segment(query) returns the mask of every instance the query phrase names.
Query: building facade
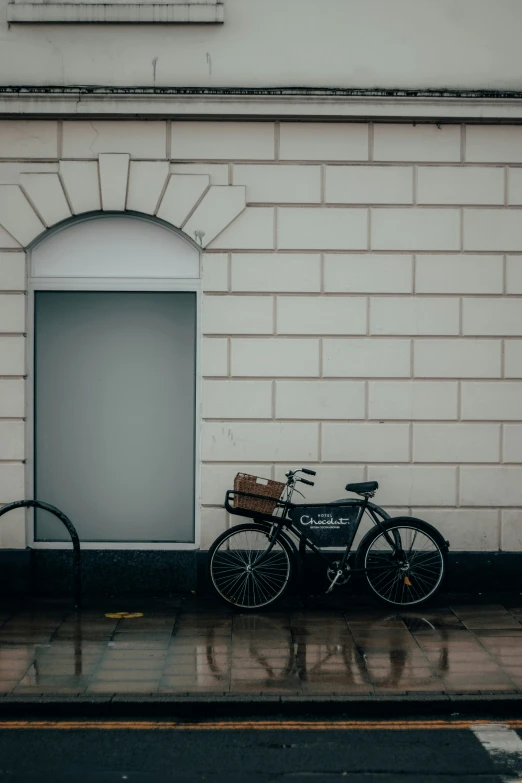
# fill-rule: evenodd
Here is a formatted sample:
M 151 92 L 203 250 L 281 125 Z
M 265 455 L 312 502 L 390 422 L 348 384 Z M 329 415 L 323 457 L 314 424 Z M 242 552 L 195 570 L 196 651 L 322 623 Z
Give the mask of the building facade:
M 0 505 L 32 496 L 60 507 L 77 527 L 90 573 L 112 589 L 168 589 L 195 586 L 198 557 L 231 522 L 221 504 L 238 470 L 276 479 L 295 466 L 317 469 L 316 485 L 306 498 L 320 502 L 342 497 L 347 481 L 379 480 L 378 502 L 394 514 L 409 514 L 429 520 L 449 539 L 456 560 L 507 573 L 522 550 L 522 97 L 522 57 L 516 35 L 522 12 L 515 2 L 309 0 L 87 4 L 4 3 L 0 51 Z M 60 584 L 67 565 L 67 534 L 43 512 L 17 510 L 1 518 L 0 537 L 4 560 L 23 568 L 30 552 L 40 582 Z

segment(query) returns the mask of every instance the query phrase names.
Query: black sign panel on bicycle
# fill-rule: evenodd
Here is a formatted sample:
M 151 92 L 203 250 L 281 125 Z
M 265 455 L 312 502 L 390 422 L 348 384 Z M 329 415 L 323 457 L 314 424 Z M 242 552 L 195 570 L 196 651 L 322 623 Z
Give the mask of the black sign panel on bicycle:
M 289 515 L 295 527 L 316 545 L 320 547 L 344 547 L 352 543 L 358 526 L 357 521 L 360 511 L 360 506 L 322 505 L 299 505 L 290 511 Z

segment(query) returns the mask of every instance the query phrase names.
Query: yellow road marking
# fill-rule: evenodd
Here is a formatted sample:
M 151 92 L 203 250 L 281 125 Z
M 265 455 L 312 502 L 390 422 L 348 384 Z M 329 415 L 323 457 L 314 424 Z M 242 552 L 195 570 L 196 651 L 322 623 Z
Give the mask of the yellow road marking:
M 15 720 L 11 721 L 0 721 L 0 730 L 149 730 L 257 730 L 345 730 L 440 730 L 469 729 L 479 725 L 483 725 L 484 721 L 445 720 L 403 721 L 349 721 L 345 720 L 319 721 L 216 721 L 194 722 L 156 721 L 108 721 L 98 720 L 74 721 Z M 522 720 L 497 721 L 514 729 L 522 729 Z

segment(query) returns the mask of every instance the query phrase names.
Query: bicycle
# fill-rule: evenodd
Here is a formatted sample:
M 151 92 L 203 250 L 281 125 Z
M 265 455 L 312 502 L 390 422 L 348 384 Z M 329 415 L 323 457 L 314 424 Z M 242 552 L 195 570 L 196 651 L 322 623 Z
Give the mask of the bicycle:
M 323 504 L 292 503 L 297 482 L 313 486 L 313 482 L 297 474 L 316 476 L 316 471 L 304 468 L 286 473 L 286 483 L 237 474 L 234 490 L 227 490 L 224 505 L 229 513 L 251 518 L 252 522 L 233 526 L 218 537 L 209 549 L 208 566 L 210 581 L 220 597 L 227 603 L 244 611 L 266 608 L 282 599 L 294 581 L 307 549 L 325 561 L 327 577 L 330 583 L 326 593 L 347 582 L 354 575 L 364 575 L 369 588 L 378 599 L 387 605 L 404 607 L 419 605 L 431 599 L 440 588 L 446 569 L 446 556 L 449 544 L 433 526 L 420 519 L 405 516 L 391 518 L 384 509 L 371 502 L 378 488 L 378 481 L 346 484 L 345 490 L 359 495 L 360 499 L 346 498 Z M 354 566 L 350 564 L 351 548 L 361 521 L 366 513 L 374 524 L 362 539 L 354 553 Z M 264 485 L 266 494 L 238 489 L 241 475 L 250 481 L 248 487 Z M 332 562 L 320 547 L 345 549 L 339 559 Z

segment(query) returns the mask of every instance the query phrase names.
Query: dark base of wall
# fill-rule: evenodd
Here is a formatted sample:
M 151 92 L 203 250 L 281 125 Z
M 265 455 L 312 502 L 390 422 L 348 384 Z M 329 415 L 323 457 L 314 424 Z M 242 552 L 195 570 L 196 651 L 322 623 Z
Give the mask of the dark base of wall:
M 131 594 L 147 596 L 197 590 L 201 595 L 212 592 L 207 577 L 207 552 L 197 552 L 125 550 L 83 550 L 82 555 L 82 577 L 84 598 Z M 8 597 L 35 595 L 56 598 L 64 598 L 72 594 L 72 552 L 68 550 L 27 550 L 0 550 L 0 590 Z M 449 592 L 522 592 L 522 552 L 501 553 L 449 552 L 448 557 L 448 570 L 443 589 Z M 320 593 L 327 588 L 324 565 L 317 557 L 307 555 L 304 565 L 302 582 L 310 593 Z M 364 581 L 359 577 L 349 583 L 348 592 L 355 594 L 364 590 Z
M 156 595 L 177 592 L 184 592 L 196 589 L 196 552 L 192 551 L 138 550 L 83 550 L 81 555 L 82 567 L 82 591 L 84 598 L 130 594 Z M 72 552 L 68 550 L 32 550 L 31 555 L 32 589 L 35 594 L 57 597 L 62 597 L 71 594 L 72 564 Z
M 0 591 L 8 597 L 22 595 L 28 595 L 31 591 L 31 549 L 19 550 L 4 549 L 0 551 Z

